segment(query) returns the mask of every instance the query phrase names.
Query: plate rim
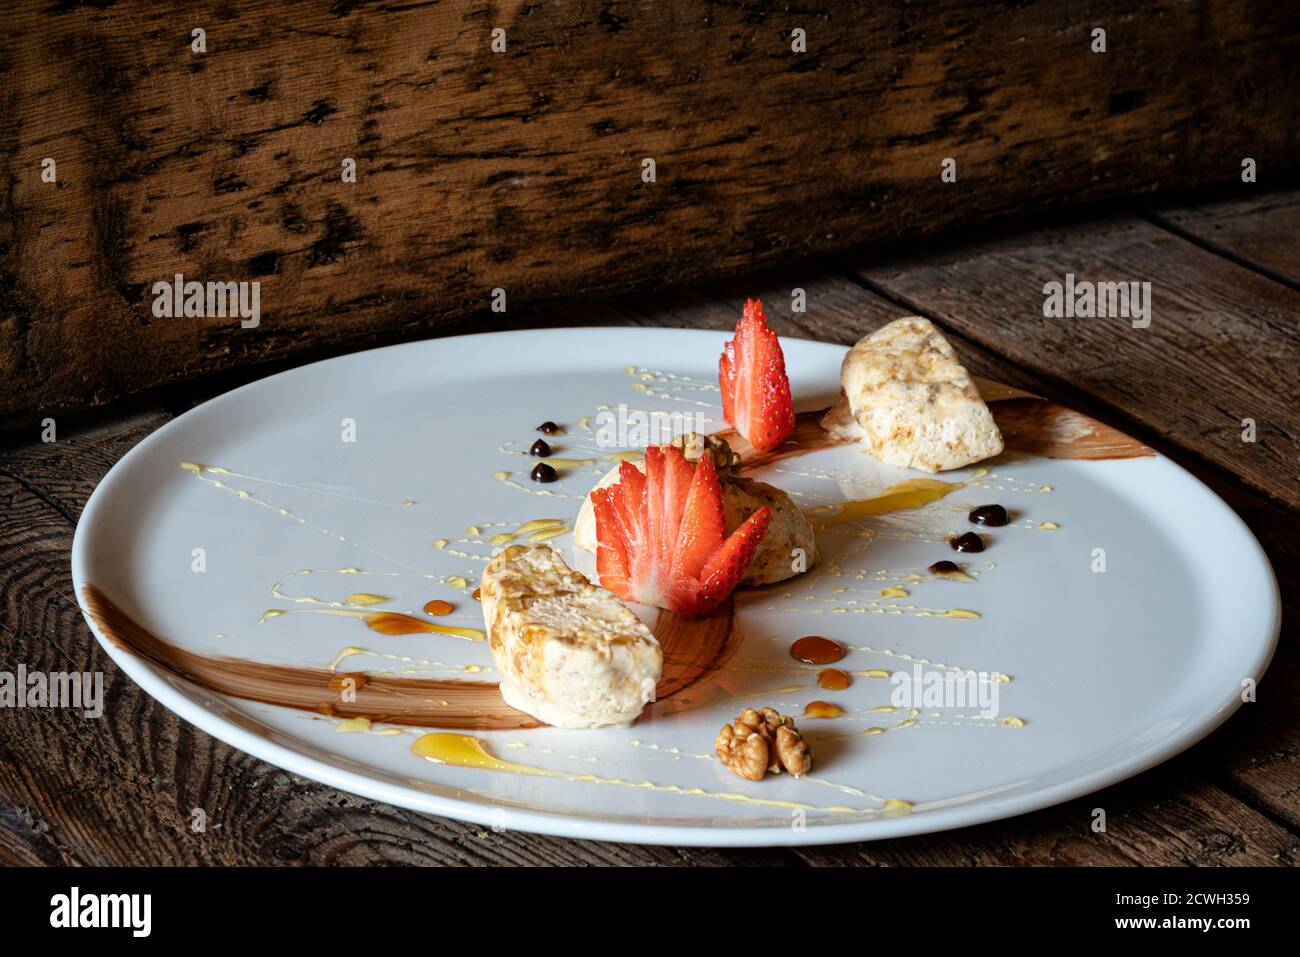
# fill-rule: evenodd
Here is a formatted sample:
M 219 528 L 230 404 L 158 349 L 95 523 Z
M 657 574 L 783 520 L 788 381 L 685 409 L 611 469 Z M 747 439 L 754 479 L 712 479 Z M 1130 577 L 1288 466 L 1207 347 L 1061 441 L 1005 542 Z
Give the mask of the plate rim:
M 731 827 L 635 823 L 577 816 L 569 812 L 516 808 L 448 797 L 392 784 L 360 772 L 348 771 L 238 726 L 171 686 L 167 678 L 146 661 L 118 647 L 99 630 L 84 603 L 81 590 L 88 581 L 89 528 L 113 475 L 206 406 L 321 367 L 355 361 L 359 357 L 445 342 L 519 336 L 554 338 L 581 332 L 608 335 L 683 335 L 717 340 L 730 334 L 727 330 L 630 326 L 576 326 L 496 331 L 419 339 L 332 356 L 264 376 L 208 399 L 154 430 L 114 463 L 97 484 L 78 518 L 70 558 L 74 597 L 92 634 L 113 662 L 152 699 L 178 717 L 227 744 L 284 770 L 365 797 L 407 809 L 476 824 L 551 836 L 652 845 L 711 847 L 785 847 L 851 843 L 939 832 L 994 822 L 1055 806 L 1127 780 L 1173 758 L 1212 734 L 1244 703 L 1238 692 L 1160 744 L 1102 769 L 1012 798 L 929 810 L 922 813 L 838 823 L 817 822 L 800 831 L 787 827 Z M 1260 682 L 1273 659 L 1281 632 L 1281 596 L 1276 574 L 1263 547 L 1243 519 L 1215 491 L 1179 463 L 1157 452 L 1155 456 L 1206 492 L 1235 525 L 1262 564 L 1272 598 L 1269 634 L 1242 675 Z M 782 342 L 795 341 L 846 352 L 850 346 L 781 335 Z

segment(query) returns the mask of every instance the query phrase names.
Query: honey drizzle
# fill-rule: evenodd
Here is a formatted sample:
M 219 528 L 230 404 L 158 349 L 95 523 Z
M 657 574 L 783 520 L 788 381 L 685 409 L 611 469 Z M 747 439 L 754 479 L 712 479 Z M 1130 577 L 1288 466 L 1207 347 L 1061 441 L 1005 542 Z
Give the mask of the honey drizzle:
M 735 792 L 715 792 L 700 788 L 658 784 L 648 781 L 633 781 L 584 773 L 577 774 L 538 767 L 501 759 L 488 751 L 481 739 L 467 735 L 433 731 L 420 737 L 412 745 L 412 751 L 421 758 L 447 765 L 523 775 L 562 779 L 575 782 L 621 787 L 732 802 L 755 806 L 811 811 L 837 815 L 858 815 L 871 816 L 910 809 L 910 803 L 893 799 L 884 799 L 878 808 L 857 808 L 845 806 L 820 806 L 797 802 L 753 797 Z
M 709 762 L 716 762 L 717 758 L 713 754 L 690 752 L 674 747 L 667 747 L 650 742 L 645 742 L 635 739 L 628 742 L 629 746 L 666 754 L 670 760 L 679 760 L 684 757 Z M 854 796 L 863 797 L 884 804 L 890 800 L 858 788 L 827 780 L 807 773 L 797 779 L 801 784 L 810 783 L 828 787 Z M 510 742 L 506 747 L 527 747 L 527 745 Z
M 964 483 L 949 483 L 934 479 L 911 479 L 894 484 L 873 496 L 844 503 L 835 514 L 819 521 L 814 526 L 817 531 L 865 518 L 902 510 L 908 510 L 920 508 L 963 487 Z
M 476 674 L 488 672 L 491 668 L 475 664 L 455 665 L 440 661 L 377 651 L 359 646 L 348 646 L 341 649 L 335 657 L 325 667 L 327 671 L 336 672 L 340 664 L 348 658 L 359 656 L 370 657 L 407 664 L 415 664 L 429 666 L 422 668 L 414 668 L 391 672 L 366 672 L 370 674 L 432 675 L 437 674 Z
M 816 596 L 809 596 L 805 599 L 848 606 L 829 609 L 817 608 L 800 608 L 796 606 L 767 606 L 764 610 L 792 613 L 801 612 L 807 614 L 884 614 L 893 616 L 908 615 L 915 617 L 957 619 L 980 619 L 979 613 L 968 609 L 956 608 L 939 609 L 912 605 L 886 604 L 875 601 L 861 601 L 853 600 L 838 602 L 834 599 L 820 598 Z
M 403 613 L 387 611 L 378 612 L 333 608 L 303 608 L 299 609 L 269 609 L 259 620 L 259 624 L 276 617 L 288 614 L 319 614 L 359 618 L 373 631 L 389 636 L 396 636 L 423 633 L 445 634 L 471 641 L 481 642 L 486 640 L 486 633 L 480 629 L 441 625 Z
M 208 477 L 209 473 L 233 476 L 240 474 L 219 467 L 202 465 L 189 462 L 181 462 L 179 468 L 192 474 L 199 480 L 213 487 L 275 513 L 301 526 L 318 532 L 379 559 L 418 574 L 412 567 L 392 557 L 371 549 L 328 528 L 314 524 L 289 510 L 259 498 L 245 490 L 234 488 L 219 479 Z
M 288 483 L 237 472 L 226 468 L 187 461 L 179 463 L 182 470 L 198 475 L 204 474 L 225 476 L 270 485 L 276 487 L 332 497 L 355 503 L 390 508 L 401 508 L 414 506 L 416 502 L 410 498 L 395 502 L 389 502 L 348 495 L 326 489 Z
M 982 680 L 993 680 L 1003 683 L 1010 683 L 1013 678 L 1000 672 L 981 671 L 965 665 L 951 664 L 888 649 L 883 649 L 868 645 L 845 645 L 851 650 L 893 658 L 912 664 L 918 664 L 940 670 L 967 673 L 973 672 Z M 785 642 L 786 638 L 773 636 L 754 636 L 753 640 L 761 640 Z

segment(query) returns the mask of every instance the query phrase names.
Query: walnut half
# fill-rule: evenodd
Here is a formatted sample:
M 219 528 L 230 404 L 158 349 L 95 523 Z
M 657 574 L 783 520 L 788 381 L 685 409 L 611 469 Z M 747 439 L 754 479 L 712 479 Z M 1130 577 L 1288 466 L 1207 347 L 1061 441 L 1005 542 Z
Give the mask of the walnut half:
M 767 772 L 779 773 L 783 770 L 800 777 L 810 770 L 812 762 L 811 750 L 790 717 L 781 715 L 772 708 L 764 708 L 761 712 L 747 708 L 729 725 L 724 725 L 715 742 L 716 751 L 721 762 L 739 776 L 748 780 L 761 780 Z

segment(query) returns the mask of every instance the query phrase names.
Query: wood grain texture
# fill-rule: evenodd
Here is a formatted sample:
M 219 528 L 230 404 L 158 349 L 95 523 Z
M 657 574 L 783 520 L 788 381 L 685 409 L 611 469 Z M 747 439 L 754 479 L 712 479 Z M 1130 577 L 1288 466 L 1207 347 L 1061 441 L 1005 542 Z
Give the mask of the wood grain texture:
M 1172 230 L 1220 255 L 1230 257 L 1242 264 L 1292 287 L 1300 289 L 1300 190 L 1283 190 L 1263 193 L 1255 197 L 1179 206 L 1157 206 L 1147 214 L 1160 226 Z
M 0 376 L 0 412 L 98 402 L 161 383 L 284 356 L 318 355 L 483 314 L 492 288 L 506 289 L 512 307 L 660 286 L 792 260 L 866 241 L 895 243 L 982 220 L 1131 193 L 1236 181 L 1244 154 L 1272 171 L 1296 166 L 1300 9 L 1263 0 L 1190 0 L 1137 9 L 1119 0 L 949 3 L 938 16 L 903 3 L 813 3 L 778 13 L 754 4 L 453 2 L 405 4 L 203 0 L 166 13 L 144 0 L 84 5 L 16 0 L 0 40 Z M 230 319 L 155 319 L 152 286 L 179 273 L 194 281 L 261 281 L 262 325 L 246 330 Z M 1107 53 L 1089 50 L 1095 25 L 1109 28 Z M 957 159 L 958 182 L 940 183 L 940 160 Z M 41 161 L 57 160 L 58 184 L 41 182 Z M 207 30 L 207 53 L 190 51 L 192 28 Z M 341 182 L 342 158 L 358 161 L 357 183 Z M 791 52 L 791 29 L 807 30 L 807 53 Z M 644 156 L 659 164 L 655 184 L 640 181 Z M 490 51 L 493 28 L 506 30 L 507 52 Z
M 969 243 L 943 245 L 904 260 L 862 254 L 846 259 L 846 267 L 867 286 L 909 310 L 921 313 L 1033 373 L 1067 394 L 1090 402 L 1135 424 L 1138 439 L 1160 434 L 1168 444 L 1242 480 L 1267 498 L 1300 512 L 1300 411 L 1296 404 L 1296 369 L 1300 367 L 1300 291 L 1237 264 L 1140 218 L 1119 215 L 1010 235 L 987 236 Z M 1151 326 L 1133 329 L 1130 318 L 1044 318 L 1045 283 L 1064 282 L 1067 273 L 1083 281 L 1151 282 Z M 1242 439 L 1245 419 L 1256 423 L 1256 442 Z

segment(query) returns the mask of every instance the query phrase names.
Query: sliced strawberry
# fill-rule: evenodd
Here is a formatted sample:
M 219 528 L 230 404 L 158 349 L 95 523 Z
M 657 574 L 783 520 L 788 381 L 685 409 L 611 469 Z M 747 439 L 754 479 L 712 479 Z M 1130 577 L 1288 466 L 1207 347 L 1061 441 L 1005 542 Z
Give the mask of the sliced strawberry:
M 719 363 L 719 380 L 724 416 L 757 451 L 766 452 L 776 448 L 794 433 L 795 418 L 789 382 L 778 337 L 767 325 L 761 303 L 757 300 L 747 300 L 733 340 L 725 344 Z
M 736 387 L 736 365 L 734 340 L 729 340 L 724 345 L 724 350 L 719 362 L 719 380 L 724 418 L 730 424 L 735 425 L 734 399 Z
M 693 468 L 678 448 L 649 447 L 646 452 L 645 473 L 625 461 L 620 468 L 620 483 L 592 492 L 598 544 L 597 569 L 601 584 L 622 599 L 655 605 L 688 616 L 706 615 L 717 609 L 731 594 L 751 562 L 771 518 L 770 508 L 762 507 L 724 541 L 723 497 L 713 461 L 706 455 Z
M 707 600 L 712 600 L 719 595 L 718 601 L 724 600 L 737 586 L 753 559 L 759 544 L 771 522 L 771 510 L 765 506 L 755 512 L 734 531 L 710 559 L 701 571 L 702 596 Z
M 701 572 L 724 538 L 725 526 L 721 488 L 712 458 L 705 454 L 695 469 L 680 523 L 671 573 L 673 581 L 686 580 L 699 580 Z

